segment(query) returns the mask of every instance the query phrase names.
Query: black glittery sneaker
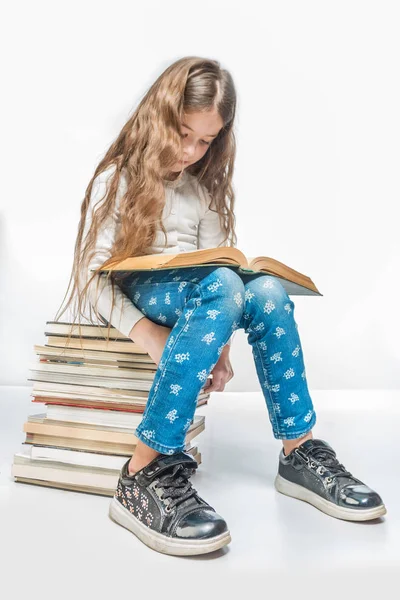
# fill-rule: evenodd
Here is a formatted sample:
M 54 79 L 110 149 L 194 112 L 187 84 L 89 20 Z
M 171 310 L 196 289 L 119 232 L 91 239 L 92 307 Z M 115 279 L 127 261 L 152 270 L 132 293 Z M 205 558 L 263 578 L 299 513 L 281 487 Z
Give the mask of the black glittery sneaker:
M 281 493 L 307 502 L 329 515 L 340 519 L 356 521 L 364 521 L 374 519 L 386 514 L 387 510 L 380 496 L 361 481 L 353 476 L 336 458 L 336 453 L 328 443 L 320 439 L 309 439 L 285 456 L 282 449 L 279 456 L 279 467 L 275 482 L 275 488 Z
M 214 551 L 228 544 L 231 540 L 230 532 L 224 519 L 207 503 L 199 496 L 189 479 L 198 467 L 197 461 L 188 453 L 183 451 L 170 455 L 159 455 L 143 468 L 132 475 L 127 472 L 130 459 L 122 466 L 116 491 L 109 508 L 109 516 L 117 523 L 133 532 L 141 541 L 151 548 L 162 553 L 174 555 L 196 555 Z

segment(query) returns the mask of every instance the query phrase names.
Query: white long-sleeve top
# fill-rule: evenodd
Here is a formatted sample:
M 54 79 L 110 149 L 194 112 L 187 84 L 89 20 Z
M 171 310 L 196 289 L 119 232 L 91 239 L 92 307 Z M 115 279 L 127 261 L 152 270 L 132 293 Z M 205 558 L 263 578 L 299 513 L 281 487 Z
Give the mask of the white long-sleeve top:
M 220 226 L 219 215 L 208 208 L 211 197 L 204 185 L 200 184 L 197 178 L 184 170 L 179 180 L 172 181 L 164 180 L 166 198 L 162 219 L 168 237 L 164 247 L 164 235 L 161 229 L 157 230 L 153 245 L 145 250 L 145 254 L 168 253 L 174 254 L 182 252 L 220 246 L 225 237 Z M 129 297 L 115 284 L 114 289 L 114 307 L 111 316 L 112 296 L 112 286 L 110 281 L 106 281 L 105 275 L 100 274 L 98 288 L 96 294 L 96 277 L 89 288 L 89 300 L 93 306 L 97 299 L 97 310 L 115 328 L 128 337 L 133 326 L 145 315 L 137 308 Z M 120 226 L 120 201 L 126 191 L 127 183 L 122 172 L 114 210 L 105 221 L 98 233 L 93 257 L 88 266 L 86 276 L 94 275 L 90 271 L 99 267 L 112 256 L 111 250 Z M 95 179 L 86 218 L 83 240 L 90 226 L 93 216 L 93 211 L 98 209 L 105 194 L 107 180 L 114 171 L 116 165 L 112 165 Z

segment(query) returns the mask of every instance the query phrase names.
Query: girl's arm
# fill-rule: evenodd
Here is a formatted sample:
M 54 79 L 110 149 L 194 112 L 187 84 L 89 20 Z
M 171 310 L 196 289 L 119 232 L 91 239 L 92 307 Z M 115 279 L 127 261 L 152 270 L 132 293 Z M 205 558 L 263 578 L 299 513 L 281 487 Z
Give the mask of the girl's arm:
M 88 296 L 91 304 L 96 306 L 98 312 L 119 331 L 128 337 L 134 325 L 145 316 L 122 291 L 116 283 L 114 287 L 114 308 L 110 317 L 112 302 L 112 283 L 106 280 L 105 274 L 99 274 L 92 282 L 88 289 Z M 98 233 L 94 251 L 91 258 L 86 276 L 94 275 L 89 270 L 97 268 L 112 256 L 111 251 L 120 222 L 119 204 L 126 188 L 126 182 L 121 175 L 120 184 L 117 192 L 115 208 L 103 224 Z M 98 209 L 105 194 L 107 180 L 116 166 L 113 165 L 99 175 L 94 181 L 83 237 L 83 241 L 92 221 L 94 210 Z M 99 281 L 98 288 L 96 292 L 97 281 Z

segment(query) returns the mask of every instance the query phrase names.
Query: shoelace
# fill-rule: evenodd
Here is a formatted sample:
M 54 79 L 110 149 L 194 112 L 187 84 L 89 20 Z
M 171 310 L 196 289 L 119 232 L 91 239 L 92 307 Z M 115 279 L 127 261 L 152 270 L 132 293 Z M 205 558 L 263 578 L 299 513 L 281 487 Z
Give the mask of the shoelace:
M 354 479 L 352 473 L 347 470 L 344 465 L 340 463 L 336 457 L 336 454 L 334 450 L 326 447 L 318 446 L 313 446 L 306 454 L 309 459 L 311 464 L 313 458 L 322 463 L 322 465 L 332 473 L 332 477 L 349 477 Z
M 164 493 L 161 497 L 162 500 L 169 498 L 173 498 L 175 499 L 168 504 L 167 508 L 169 512 L 178 504 L 197 494 L 196 490 L 192 488 L 192 483 L 188 479 L 193 474 L 195 469 L 186 467 L 180 464 L 174 466 L 172 472 L 160 476 L 159 483 L 154 487 L 159 488 L 164 488 Z

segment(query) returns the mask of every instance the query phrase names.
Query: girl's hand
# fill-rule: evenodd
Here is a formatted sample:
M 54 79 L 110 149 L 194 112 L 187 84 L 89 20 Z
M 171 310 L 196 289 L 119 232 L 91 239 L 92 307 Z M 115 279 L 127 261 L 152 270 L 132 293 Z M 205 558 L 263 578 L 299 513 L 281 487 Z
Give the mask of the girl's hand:
M 223 349 L 219 359 L 211 373 L 213 375 L 212 384 L 210 379 L 207 379 L 206 385 L 204 386 L 204 390 L 208 393 L 214 391 L 224 391 L 225 385 L 234 375 L 233 369 L 229 359 L 229 354 L 230 346 L 226 345 Z

